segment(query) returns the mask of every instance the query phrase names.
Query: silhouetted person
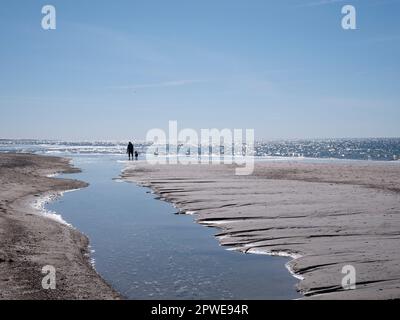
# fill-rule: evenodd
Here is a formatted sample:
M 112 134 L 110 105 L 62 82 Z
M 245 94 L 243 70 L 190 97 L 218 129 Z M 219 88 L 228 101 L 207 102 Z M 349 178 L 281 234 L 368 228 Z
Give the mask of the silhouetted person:
M 138 159 L 138 155 L 139 155 L 137 150 L 136 152 L 135 150 L 135 158 L 136 162 Z
M 133 145 L 130 141 L 128 144 L 127 151 L 129 159 L 130 160 L 131 160 L 131 156 L 133 161 L 134 147 Z

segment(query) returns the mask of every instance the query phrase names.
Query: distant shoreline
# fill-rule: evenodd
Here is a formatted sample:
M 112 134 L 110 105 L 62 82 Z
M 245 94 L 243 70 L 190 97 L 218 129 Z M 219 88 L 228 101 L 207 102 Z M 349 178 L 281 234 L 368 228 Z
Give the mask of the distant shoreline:
M 81 299 L 121 299 L 120 295 L 107 284 L 96 272 L 92 267 L 89 260 L 88 246 L 89 242 L 88 238 L 77 230 L 43 215 L 39 208 L 34 208 L 33 203 L 47 194 L 54 194 L 73 189 L 87 187 L 86 183 L 80 181 L 54 178 L 48 176 L 58 172 L 67 173 L 80 172 L 75 168 L 71 167 L 68 160 L 63 158 L 25 154 L 0 153 L 0 279 L 0 299 L 21 299 L 25 300 L 64 299 L 70 300 Z M 56 273 L 56 290 L 44 290 L 41 284 L 43 279 L 42 268 L 48 265 L 54 266 Z
M 325 159 L 378 161 L 391 162 L 400 160 L 400 137 L 394 138 L 352 138 L 330 139 L 314 139 L 258 140 L 255 141 L 254 149 L 256 158 L 263 157 L 269 157 L 274 158 L 285 157 L 289 159 Z M 126 149 L 127 141 L 76 141 L 23 139 L 25 140 L 0 139 L 0 152 L 9 152 L 42 153 L 55 155 L 72 154 L 126 154 Z M 135 143 L 135 150 L 138 150 L 142 157 L 151 143 L 137 140 Z M 208 146 L 203 145 L 200 149 L 202 154 L 205 155 L 209 152 Z M 159 154 L 162 155 L 167 146 L 159 143 Z M 219 146 L 213 144 L 213 154 L 216 156 L 220 150 Z M 182 155 L 185 156 L 188 146 L 180 144 Z M 197 155 L 196 148 L 189 152 L 193 155 Z M 227 156 L 230 151 L 228 146 L 226 150 L 223 146 Z M 176 147 L 171 145 L 171 150 Z

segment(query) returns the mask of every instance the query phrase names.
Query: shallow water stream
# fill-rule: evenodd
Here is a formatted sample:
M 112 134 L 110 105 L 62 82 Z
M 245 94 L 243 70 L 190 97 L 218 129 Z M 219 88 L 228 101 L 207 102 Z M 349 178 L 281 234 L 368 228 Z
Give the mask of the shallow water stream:
M 291 299 L 300 297 L 294 287 L 298 280 L 291 275 L 285 267 L 288 258 L 263 255 L 245 254 L 227 250 L 219 245 L 217 239 L 213 236 L 218 230 L 195 224 L 193 216 L 173 214 L 177 211 L 171 204 L 156 199 L 149 189 L 116 180 L 123 168 L 123 164 L 118 162 L 122 156 L 105 155 L 74 156 L 73 164 L 82 169 L 82 173 L 64 175 L 60 177 L 80 179 L 91 184 L 88 188 L 66 193 L 56 201 L 46 205 L 46 209 L 57 212 L 69 223 L 88 236 L 93 250 L 92 257 L 95 262 L 95 267 L 102 277 L 124 296 L 130 299 Z

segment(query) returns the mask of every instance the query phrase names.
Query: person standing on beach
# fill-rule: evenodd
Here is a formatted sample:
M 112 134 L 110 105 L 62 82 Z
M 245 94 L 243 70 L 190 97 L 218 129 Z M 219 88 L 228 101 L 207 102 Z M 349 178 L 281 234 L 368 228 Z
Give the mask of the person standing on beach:
M 137 150 L 136 152 L 135 150 L 135 158 L 136 162 L 138 159 L 138 155 L 139 155 Z
M 133 160 L 134 152 L 134 147 L 132 143 L 133 142 L 129 142 L 128 144 L 127 151 L 129 159 L 130 161 L 132 157 L 132 161 Z

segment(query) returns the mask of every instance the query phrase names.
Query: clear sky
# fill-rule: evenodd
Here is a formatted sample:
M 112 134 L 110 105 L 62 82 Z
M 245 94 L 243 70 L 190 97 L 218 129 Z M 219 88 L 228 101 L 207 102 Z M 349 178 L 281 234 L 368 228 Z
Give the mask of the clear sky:
M 1 0 L 0 8 L 0 138 L 45 138 L 74 140 L 85 139 L 143 139 L 150 128 L 167 128 L 168 120 L 178 120 L 179 128 L 255 128 L 256 138 L 379 137 L 400 136 L 400 0 L 245 0 L 158 0 L 85 0 L 81 1 L 69 0 Z M 353 4 L 357 11 L 357 30 L 343 30 L 341 26 L 341 7 L 346 4 Z M 55 5 L 57 15 L 57 29 L 45 31 L 41 27 L 42 5 Z

